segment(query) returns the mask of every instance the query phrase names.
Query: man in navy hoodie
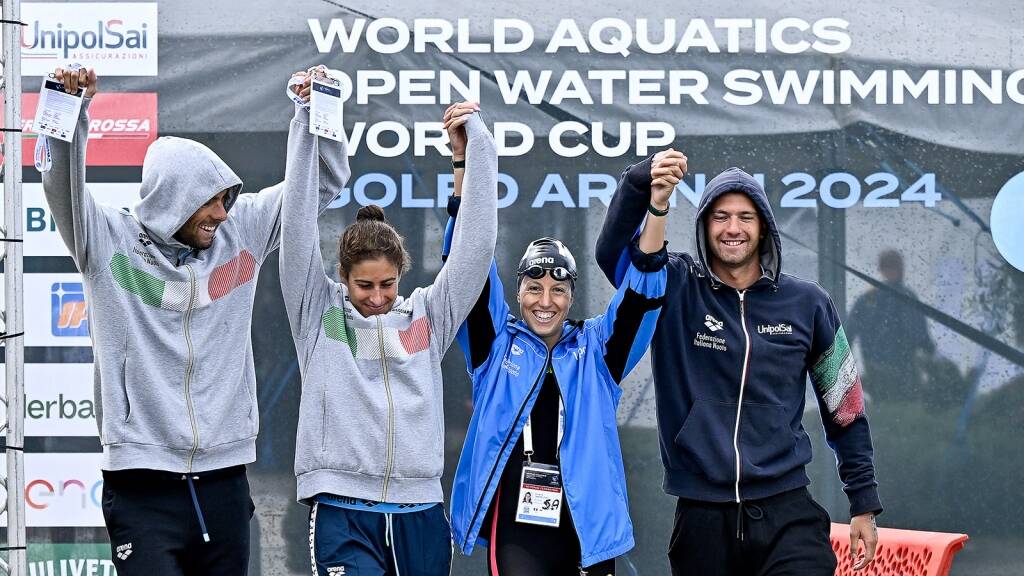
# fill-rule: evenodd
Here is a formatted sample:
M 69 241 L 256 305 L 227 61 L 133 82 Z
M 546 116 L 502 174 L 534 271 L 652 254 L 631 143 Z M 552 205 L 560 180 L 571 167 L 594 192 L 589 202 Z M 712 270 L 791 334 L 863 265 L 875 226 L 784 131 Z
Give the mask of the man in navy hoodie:
M 871 563 L 877 542 L 874 518 L 881 510 L 874 473 L 872 446 L 859 375 L 835 306 L 826 291 L 817 284 L 781 273 L 781 239 L 765 192 L 753 177 L 738 168 L 729 168 L 706 185 L 696 216 L 696 255 L 669 252 L 667 298 L 651 345 L 665 491 L 679 497 L 669 552 L 673 575 L 832 575 L 837 563 L 829 542 L 830 520 L 827 512 L 810 497 L 805 467 L 812 459 L 811 444 L 802 424 L 807 376 L 811 379 L 829 446 L 834 450 L 851 513 L 851 548 L 857 570 Z M 628 246 L 648 213 L 659 215 L 669 207 L 651 205 L 651 168 L 673 167 L 680 177 L 686 169 L 686 157 L 667 150 L 624 170 L 596 246 L 597 263 L 616 286 L 629 262 Z

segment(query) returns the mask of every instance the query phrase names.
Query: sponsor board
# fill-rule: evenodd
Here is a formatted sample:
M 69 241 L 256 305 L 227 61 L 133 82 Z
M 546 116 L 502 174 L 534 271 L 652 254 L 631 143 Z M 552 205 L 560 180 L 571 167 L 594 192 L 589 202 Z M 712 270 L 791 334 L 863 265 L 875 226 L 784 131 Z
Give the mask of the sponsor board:
M 156 139 L 158 131 L 157 93 L 110 93 L 100 92 L 93 99 L 89 107 L 89 137 L 86 160 L 88 166 L 141 166 L 149 145 Z M 22 95 L 22 128 L 25 135 L 22 154 L 22 166 L 32 166 L 36 135 L 32 129 L 39 98 L 38 92 Z
M 110 545 L 99 543 L 33 543 L 28 548 L 28 576 L 116 576 L 117 572 L 110 558 Z
M 25 436 L 33 437 L 44 436 L 63 436 L 96 437 L 97 433 L 93 392 L 93 364 L 25 364 L 25 393 L 24 402 Z M 5 372 L 0 370 L 0 387 L 5 381 Z
M 67 453 L 42 454 L 27 452 L 24 456 L 25 480 L 26 526 L 31 527 L 104 527 L 102 512 L 102 477 L 100 469 L 102 454 L 98 453 L 71 454 Z M 7 526 L 7 516 L 5 512 L 0 518 L 0 526 Z
M 24 183 L 23 188 L 23 219 L 24 257 L 42 256 L 71 256 L 58 231 L 47 203 L 40 183 Z M 139 199 L 139 183 L 89 183 L 88 187 L 94 199 L 98 203 L 120 208 L 131 208 Z M 0 216 L 4 213 L 0 206 Z
M 56 347 L 65 346 L 86 347 L 91 346 L 88 323 L 88 307 L 80 274 L 24 274 L 24 301 L 25 347 Z M 0 288 L 0 298 L 4 291 Z
M 27 2 L 21 4 L 21 20 L 27 24 L 21 28 L 22 73 L 26 76 L 41 76 L 51 73 L 57 66 L 70 62 L 76 62 L 95 69 L 101 76 L 156 76 L 158 68 L 158 20 L 156 3 L 69 3 Z

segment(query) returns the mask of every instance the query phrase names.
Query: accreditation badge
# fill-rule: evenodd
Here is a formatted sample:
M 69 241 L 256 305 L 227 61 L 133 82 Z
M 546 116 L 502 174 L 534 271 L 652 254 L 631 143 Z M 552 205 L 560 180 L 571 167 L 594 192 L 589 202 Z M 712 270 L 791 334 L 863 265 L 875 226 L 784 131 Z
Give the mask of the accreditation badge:
M 558 466 L 531 462 L 524 462 L 522 473 L 516 513 L 516 522 L 554 527 L 559 526 L 563 497 L 561 473 Z
M 45 78 L 40 93 L 36 114 L 32 126 L 32 130 L 39 135 L 56 138 L 66 142 L 72 142 L 83 102 L 84 88 L 79 88 L 76 94 L 67 94 L 64 84 L 58 82 L 53 78 Z
M 343 125 L 343 112 L 341 88 L 340 81 L 336 80 L 316 71 L 311 80 L 310 109 L 310 121 L 309 128 L 311 134 L 339 141 L 344 140 Z

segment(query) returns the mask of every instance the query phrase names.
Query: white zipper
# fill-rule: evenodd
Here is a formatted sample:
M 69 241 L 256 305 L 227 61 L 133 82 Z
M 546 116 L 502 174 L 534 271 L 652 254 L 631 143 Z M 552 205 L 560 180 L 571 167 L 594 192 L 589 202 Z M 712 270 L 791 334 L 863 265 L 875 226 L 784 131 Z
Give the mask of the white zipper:
M 390 476 L 393 470 L 394 451 L 393 447 L 394 439 L 394 410 L 392 394 L 389 381 L 386 360 L 382 323 L 378 314 L 377 318 L 379 346 L 380 346 L 381 366 L 387 398 L 388 414 L 386 457 L 386 466 L 380 501 L 386 502 L 388 487 Z
M 737 406 L 733 443 L 735 458 L 736 479 L 735 488 L 735 500 L 737 504 L 741 503 L 740 488 L 741 460 L 738 441 L 741 421 L 743 394 L 744 395 L 750 352 L 750 340 L 745 321 L 745 305 L 744 298 L 746 290 L 737 290 L 740 303 L 740 315 L 745 341 L 743 369 L 741 375 L 739 395 Z
M 193 460 L 199 445 L 199 434 L 193 405 L 190 393 L 191 376 L 194 369 L 193 350 L 190 333 L 190 319 L 196 295 L 196 288 L 194 272 L 190 265 L 185 265 L 190 277 L 190 299 L 183 320 L 184 332 L 187 348 L 187 357 L 185 379 L 185 398 L 193 434 L 193 446 L 189 454 L 187 468 L 189 474 L 192 470 Z

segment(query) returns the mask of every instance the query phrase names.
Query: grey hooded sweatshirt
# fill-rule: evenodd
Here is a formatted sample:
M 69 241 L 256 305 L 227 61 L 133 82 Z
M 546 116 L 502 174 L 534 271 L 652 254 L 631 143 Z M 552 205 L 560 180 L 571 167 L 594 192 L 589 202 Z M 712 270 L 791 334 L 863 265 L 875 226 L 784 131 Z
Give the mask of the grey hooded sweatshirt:
M 266 256 L 279 245 L 283 182 L 255 194 L 239 195 L 241 180 L 212 151 L 195 141 L 164 137 L 151 144 L 144 161 L 140 198 L 132 213 L 96 202 L 85 185 L 88 98 L 83 106 L 73 144 L 52 140 L 53 167 L 43 178 L 44 192 L 60 233 L 83 277 L 89 310 L 95 372 L 95 401 L 105 470 L 143 468 L 177 472 L 200 472 L 253 462 L 258 424 L 254 367 L 250 335 L 251 315 L 259 270 Z M 225 189 L 228 218 L 218 226 L 211 248 L 196 251 L 173 238 L 176 232 L 198 208 Z M 327 154 L 320 164 L 319 206 L 324 208 L 342 187 L 338 184 L 348 173 L 341 152 Z M 308 112 L 299 109 L 296 122 L 307 122 Z M 293 146 L 313 146 L 310 142 L 294 141 Z M 300 151 L 289 147 L 289 156 Z
M 280 269 L 282 289 L 303 379 L 296 447 L 295 469 L 299 502 L 307 502 L 319 493 L 394 503 L 427 503 L 444 501 L 440 480 L 443 468 L 444 431 L 441 359 L 478 297 L 487 277 L 496 242 L 497 153 L 494 141 L 477 114 L 466 123 L 468 142 L 463 199 L 453 238 L 452 255 L 430 286 L 416 288 L 408 298 L 398 297 L 389 313 L 365 317 L 348 301 L 347 287 L 325 276 L 319 242 L 314 191 L 320 187 L 314 167 L 313 137 L 293 123 L 288 146 L 303 152 L 288 157 Z

